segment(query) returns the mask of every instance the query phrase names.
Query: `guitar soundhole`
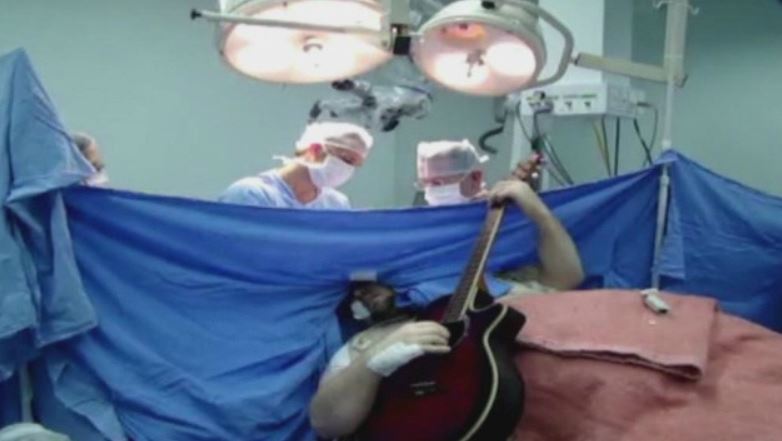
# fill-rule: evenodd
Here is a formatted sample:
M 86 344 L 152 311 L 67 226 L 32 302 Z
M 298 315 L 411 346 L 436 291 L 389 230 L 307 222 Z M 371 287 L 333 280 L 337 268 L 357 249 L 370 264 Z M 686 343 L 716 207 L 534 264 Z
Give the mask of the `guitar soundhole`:
M 416 397 L 421 397 L 433 394 L 439 391 L 439 388 L 436 382 L 432 380 L 428 380 L 426 381 L 420 381 L 415 383 L 411 383 L 409 386 L 413 395 Z

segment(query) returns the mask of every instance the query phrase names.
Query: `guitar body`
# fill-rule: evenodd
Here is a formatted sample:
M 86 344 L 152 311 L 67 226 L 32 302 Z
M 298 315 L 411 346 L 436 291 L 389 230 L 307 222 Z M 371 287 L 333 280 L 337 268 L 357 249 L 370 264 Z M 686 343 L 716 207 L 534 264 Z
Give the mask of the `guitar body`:
M 523 315 L 500 304 L 492 303 L 478 310 L 468 310 L 462 326 L 449 327 L 455 341 L 448 355 L 428 355 L 415 360 L 401 368 L 381 383 L 372 412 L 355 438 L 362 441 L 506 441 L 523 412 L 524 389 L 523 382 L 512 360 L 515 339 L 525 320 Z M 446 307 L 447 298 L 431 306 L 420 316 L 420 320 L 440 321 Z

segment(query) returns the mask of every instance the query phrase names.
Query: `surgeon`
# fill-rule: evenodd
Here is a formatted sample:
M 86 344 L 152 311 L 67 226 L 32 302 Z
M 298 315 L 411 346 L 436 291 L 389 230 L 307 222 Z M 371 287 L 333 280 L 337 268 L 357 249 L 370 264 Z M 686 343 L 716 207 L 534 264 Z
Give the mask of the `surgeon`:
M 266 207 L 341 210 L 350 208 L 350 202 L 346 195 L 337 190 L 352 177 L 356 169 L 363 165 L 373 144 L 373 138 L 366 129 L 349 122 L 315 122 L 307 126 L 297 143 L 294 158 L 283 158 L 283 166 L 241 179 L 232 184 L 218 199 L 223 202 Z
M 568 233 L 529 184 L 529 174 L 533 172 L 533 160 L 522 162 L 515 170 L 513 179 L 500 181 L 492 189 L 487 190 L 483 165 L 489 158 L 479 154 L 473 145 L 467 141 L 444 140 L 433 142 L 423 142 L 418 145 L 417 158 L 418 184 L 423 188 L 426 201 L 430 206 L 445 206 L 473 202 L 486 199 L 496 202 L 505 201 L 515 204 L 536 226 L 538 237 L 537 248 L 538 264 L 508 271 L 498 275 L 510 283 L 510 294 L 538 293 L 572 289 L 580 285 L 584 277 L 581 261 L 576 247 Z
M 78 132 L 71 135 L 72 140 L 77 147 L 79 151 L 97 172 L 85 180 L 83 184 L 88 186 L 103 187 L 108 186 L 109 179 L 105 169 L 105 164 L 97 141 L 91 136 L 85 133 Z

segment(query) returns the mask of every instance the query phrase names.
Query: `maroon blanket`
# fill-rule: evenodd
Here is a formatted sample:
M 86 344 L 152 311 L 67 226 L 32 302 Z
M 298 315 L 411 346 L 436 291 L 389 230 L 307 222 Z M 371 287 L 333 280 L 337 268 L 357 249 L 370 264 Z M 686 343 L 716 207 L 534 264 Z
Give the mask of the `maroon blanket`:
M 663 295 L 672 308 L 670 316 L 658 316 L 644 308 L 638 293 L 597 291 L 506 299 L 506 303 L 525 312 L 530 322 L 518 338 L 526 347 L 515 359 L 525 378 L 527 389 L 525 414 L 517 427 L 514 439 L 521 441 L 721 441 L 782 441 L 782 335 L 735 317 L 715 312 L 713 301 L 696 297 Z

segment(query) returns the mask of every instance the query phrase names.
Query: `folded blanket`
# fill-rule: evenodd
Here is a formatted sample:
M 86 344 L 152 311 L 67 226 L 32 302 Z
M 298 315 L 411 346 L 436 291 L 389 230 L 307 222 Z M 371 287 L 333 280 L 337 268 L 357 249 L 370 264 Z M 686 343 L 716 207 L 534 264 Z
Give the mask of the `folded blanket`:
M 689 380 L 699 380 L 703 375 L 706 365 L 716 309 L 716 302 L 708 298 L 667 294 L 657 294 L 672 308 L 667 314 L 661 315 L 646 307 L 639 292 L 602 290 L 565 293 L 542 296 L 509 297 L 503 300 L 505 304 L 523 311 L 527 318 L 527 324 L 518 336 L 518 340 L 523 346 L 554 353 L 561 356 L 586 358 L 644 366 Z
M 705 348 L 690 343 L 693 352 L 689 361 L 685 360 L 688 336 L 700 336 L 686 325 L 671 324 L 672 329 L 681 329 L 682 335 L 672 337 L 664 330 L 669 339 L 676 340 L 669 345 L 641 344 L 616 334 L 639 334 L 634 321 L 627 319 L 638 315 L 637 304 L 625 302 L 638 297 L 638 292 L 619 293 L 579 293 L 587 298 L 593 295 L 591 310 L 613 311 L 602 323 L 595 323 L 593 315 L 580 308 L 571 308 L 569 316 L 561 315 L 554 341 L 569 334 L 589 347 L 585 357 L 578 357 L 576 351 L 566 351 L 566 358 L 551 349 L 519 351 L 515 361 L 526 382 L 525 412 L 514 433 L 513 440 L 522 441 L 771 441 L 782 440 L 782 420 L 778 416 L 782 405 L 782 335 L 745 320 L 718 312 L 712 314 L 710 339 Z M 507 299 L 507 303 L 531 313 L 529 325 L 522 333 L 524 339 L 534 335 L 541 342 L 543 330 L 535 330 L 535 317 L 546 311 L 560 309 L 568 298 L 583 306 L 575 294 L 541 296 L 535 299 Z M 596 346 L 615 350 L 621 342 L 637 349 L 630 352 L 654 363 L 641 365 L 616 362 L 615 357 L 593 352 Z M 687 297 L 664 296 L 672 308 L 670 319 L 650 315 L 645 318 L 662 324 L 687 319 L 685 303 L 700 300 Z M 683 381 L 681 374 L 671 375 L 669 360 L 675 360 L 674 365 L 698 366 L 703 375 L 699 381 Z M 610 345 L 596 340 L 597 333 L 591 333 L 591 340 L 580 336 L 578 331 L 593 327 L 612 329 Z M 701 312 L 694 308 L 693 321 L 702 321 Z M 559 340 L 563 347 L 575 348 L 580 346 Z M 700 358 L 708 352 L 707 360 Z

